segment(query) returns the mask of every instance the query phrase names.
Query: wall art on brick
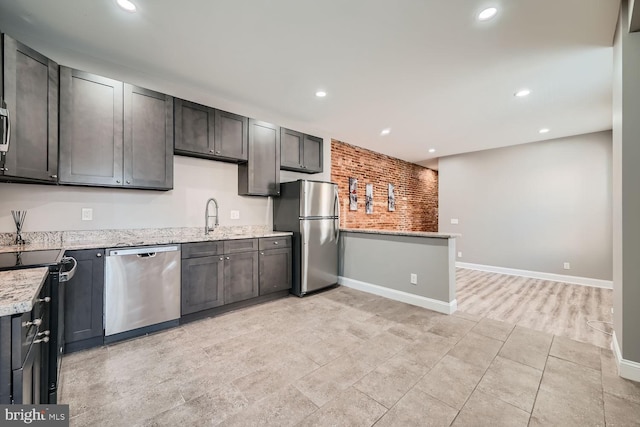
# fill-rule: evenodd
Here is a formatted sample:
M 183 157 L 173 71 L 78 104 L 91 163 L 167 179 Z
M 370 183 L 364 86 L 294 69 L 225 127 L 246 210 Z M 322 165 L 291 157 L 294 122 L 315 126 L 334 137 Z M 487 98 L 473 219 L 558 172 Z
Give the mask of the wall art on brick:
M 372 214 L 373 212 L 373 184 L 366 184 L 365 201 L 365 210 L 367 214 Z
M 424 167 L 333 139 L 331 143 L 331 181 L 338 184 L 341 204 L 340 227 L 345 228 L 408 231 L 438 231 L 438 172 Z M 380 204 L 373 214 L 367 214 L 364 209 L 365 183 L 372 183 L 376 197 L 382 196 L 381 203 L 387 204 L 388 183 L 394 184 L 395 211 L 389 211 L 386 206 Z M 359 182 L 358 195 L 358 211 L 350 211 L 349 206 L 349 177 L 357 178 Z
M 349 178 L 349 210 L 352 211 L 357 211 L 358 206 L 357 205 L 357 194 L 358 180 L 355 178 Z
M 388 187 L 388 211 L 392 212 L 395 211 L 395 186 L 389 182 Z

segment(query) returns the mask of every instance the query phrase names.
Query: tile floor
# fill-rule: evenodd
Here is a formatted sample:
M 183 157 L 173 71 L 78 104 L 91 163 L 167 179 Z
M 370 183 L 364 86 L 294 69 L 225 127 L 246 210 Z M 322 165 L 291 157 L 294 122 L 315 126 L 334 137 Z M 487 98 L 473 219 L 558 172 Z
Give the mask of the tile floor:
M 60 401 L 70 404 L 71 426 L 194 426 L 217 425 L 246 426 L 268 425 L 279 426 L 540 426 L 627 426 L 640 425 L 640 384 L 618 378 L 611 350 L 465 312 L 448 316 L 342 287 L 308 297 L 290 297 L 126 342 L 64 356 Z

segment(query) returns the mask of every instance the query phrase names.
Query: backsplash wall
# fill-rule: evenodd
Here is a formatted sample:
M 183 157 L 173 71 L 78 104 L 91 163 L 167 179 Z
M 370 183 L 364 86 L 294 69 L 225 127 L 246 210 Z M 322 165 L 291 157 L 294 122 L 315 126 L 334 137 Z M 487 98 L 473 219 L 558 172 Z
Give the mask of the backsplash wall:
M 336 140 L 331 141 L 331 180 L 338 184 L 341 204 L 341 228 L 377 229 L 407 231 L 438 231 L 438 172 L 424 167 Z M 349 211 L 349 177 L 358 179 L 357 197 L 358 201 L 358 211 Z M 372 214 L 365 214 L 365 184 L 373 184 L 373 197 L 374 205 Z M 389 182 L 395 186 L 395 212 L 389 212 L 387 200 Z
M 272 203 L 270 198 L 237 195 L 237 165 L 233 164 L 179 156 L 174 156 L 174 189 L 166 192 L 160 191 L 68 186 L 0 183 L 0 232 L 15 232 L 15 225 L 12 220 L 10 210 L 28 210 L 23 231 L 52 231 L 183 227 L 204 227 L 205 201 L 214 196 L 219 203 L 220 224 L 227 226 L 254 225 L 272 225 Z M 93 208 L 93 221 L 81 221 L 81 208 Z M 230 220 L 231 209 L 240 211 L 240 220 Z

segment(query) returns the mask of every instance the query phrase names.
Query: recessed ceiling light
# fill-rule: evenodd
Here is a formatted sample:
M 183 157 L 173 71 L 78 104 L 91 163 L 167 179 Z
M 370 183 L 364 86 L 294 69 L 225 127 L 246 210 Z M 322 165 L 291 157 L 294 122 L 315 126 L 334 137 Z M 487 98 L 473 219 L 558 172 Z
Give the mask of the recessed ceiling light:
M 427 151 L 430 153 L 434 153 L 436 150 L 433 148 L 432 148 Z
M 477 18 L 481 21 L 485 21 L 490 19 L 494 17 L 497 13 L 497 8 L 493 7 L 491 7 L 483 10 L 479 13 Z
M 547 128 L 543 128 L 539 130 L 539 133 L 542 134 L 548 133 L 551 130 Z
M 388 135 L 390 133 L 391 129 L 390 128 L 386 128 L 381 131 L 380 135 L 385 136 L 383 135 Z
M 514 95 L 514 96 L 519 97 L 525 97 L 527 96 L 532 92 L 528 89 L 524 88 L 522 89 L 517 91 Z
M 136 12 L 136 6 L 132 1 L 128 0 L 116 0 L 117 3 L 119 7 L 120 7 L 124 10 L 130 12 Z
M 315 92 L 316 97 L 321 97 L 321 98 L 326 96 L 328 94 L 324 91 L 320 91 L 322 90 Z

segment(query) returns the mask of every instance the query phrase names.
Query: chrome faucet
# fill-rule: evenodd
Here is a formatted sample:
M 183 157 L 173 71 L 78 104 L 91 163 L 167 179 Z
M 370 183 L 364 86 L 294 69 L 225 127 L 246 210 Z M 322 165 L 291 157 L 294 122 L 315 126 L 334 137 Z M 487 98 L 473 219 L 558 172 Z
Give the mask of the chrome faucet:
M 207 200 L 205 211 L 205 234 L 209 234 L 209 232 L 214 230 L 216 226 L 220 225 L 219 224 L 218 203 L 216 199 L 215 198 L 211 198 Z M 209 226 L 209 220 L 212 216 L 209 215 L 209 206 L 212 201 L 215 205 L 215 222 L 213 227 L 211 229 Z

